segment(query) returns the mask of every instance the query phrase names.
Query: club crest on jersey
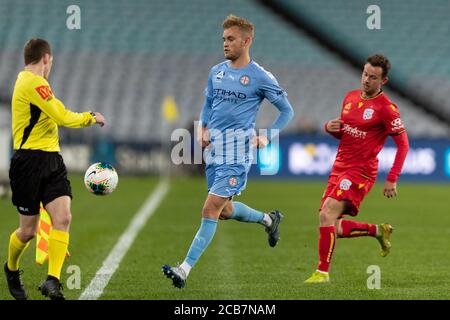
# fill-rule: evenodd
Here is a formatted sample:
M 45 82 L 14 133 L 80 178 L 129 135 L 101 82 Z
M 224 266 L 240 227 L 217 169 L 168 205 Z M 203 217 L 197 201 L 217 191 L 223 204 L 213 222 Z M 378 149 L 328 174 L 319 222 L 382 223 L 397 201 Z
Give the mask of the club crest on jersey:
M 352 182 L 351 181 L 347 179 L 343 179 L 340 183 L 340 189 L 343 190 L 349 190 L 352 184 Z
M 236 177 L 230 177 L 229 182 L 228 180 L 229 185 L 233 187 L 237 185 L 238 181 Z
M 364 120 L 368 120 L 372 118 L 374 111 L 373 109 L 369 108 L 367 109 L 365 109 L 363 114 L 363 118 Z
M 248 86 L 250 82 L 250 77 L 246 75 L 244 75 L 240 77 L 239 82 L 244 86 Z

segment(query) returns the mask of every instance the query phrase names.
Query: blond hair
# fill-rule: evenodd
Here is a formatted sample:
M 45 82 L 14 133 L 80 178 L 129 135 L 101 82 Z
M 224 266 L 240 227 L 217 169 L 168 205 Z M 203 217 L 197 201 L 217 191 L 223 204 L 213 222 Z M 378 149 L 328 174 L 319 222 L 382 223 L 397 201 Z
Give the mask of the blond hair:
M 223 29 L 228 29 L 235 26 L 239 28 L 240 30 L 253 38 L 254 36 L 254 25 L 246 19 L 231 14 L 231 15 L 226 16 L 228 17 L 223 21 Z

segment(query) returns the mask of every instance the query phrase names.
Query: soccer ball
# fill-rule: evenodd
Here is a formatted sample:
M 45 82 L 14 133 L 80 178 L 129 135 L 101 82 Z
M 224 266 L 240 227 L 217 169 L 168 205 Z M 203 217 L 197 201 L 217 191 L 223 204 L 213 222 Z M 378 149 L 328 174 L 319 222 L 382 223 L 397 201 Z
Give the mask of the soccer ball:
M 107 195 L 113 192 L 117 186 L 118 182 L 118 176 L 116 170 L 109 163 L 105 162 L 99 162 L 91 165 L 87 170 L 85 174 L 84 181 L 86 188 L 92 193 L 96 195 Z

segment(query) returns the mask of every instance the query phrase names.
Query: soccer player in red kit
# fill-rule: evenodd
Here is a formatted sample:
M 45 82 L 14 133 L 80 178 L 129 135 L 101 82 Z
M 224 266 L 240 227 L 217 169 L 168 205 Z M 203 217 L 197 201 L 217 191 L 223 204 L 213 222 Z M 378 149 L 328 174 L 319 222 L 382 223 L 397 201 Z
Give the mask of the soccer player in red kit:
M 377 155 L 383 147 L 388 137 L 392 137 L 397 146 L 395 159 L 384 186 L 384 195 L 389 198 L 397 195 L 397 180 L 400 173 L 409 148 L 408 138 L 397 107 L 389 99 L 382 90 L 382 86 L 388 82 L 387 74 L 390 68 L 390 62 L 386 57 L 377 54 L 367 58 L 361 78 L 362 89 L 350 91 L 344 99 L 340 118 L 328 121 L 325 125 L 325 130 L 340 141 L 336 157 L 321 204 L 320 212 L 319 261 L 318 268 L 304 283 L 318 283 L 329 282 L 329 269 L 337 238 L 350 238 L 364 236 L 376 237 L 381 246 L 381 256 L 385 257 L 391 248 L 390 239 L 392 231 L 392 226 L 388 224 L 371 224 L 342 219 L 343 215 L 357 216 L 361 202 L 371 189 L 377 177 L 378 163 Z

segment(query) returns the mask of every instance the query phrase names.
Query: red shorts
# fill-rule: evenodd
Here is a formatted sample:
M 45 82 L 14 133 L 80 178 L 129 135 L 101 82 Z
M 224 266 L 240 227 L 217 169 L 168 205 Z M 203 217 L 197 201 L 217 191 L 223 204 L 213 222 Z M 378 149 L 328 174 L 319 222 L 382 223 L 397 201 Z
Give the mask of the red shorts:
M 347 215 L 356 216 L 358 213 L 360 204 L 364 198 L 372 188 L 375 181 L 357 172 L 348 171 L 340 174 L 330 174 L 327 187 L 322 198 L 320 209 L 321 210 L 324 202 L 327 197 L 330 197 L 339 201 L 346 201 L 347 205 L 342 215 Z

